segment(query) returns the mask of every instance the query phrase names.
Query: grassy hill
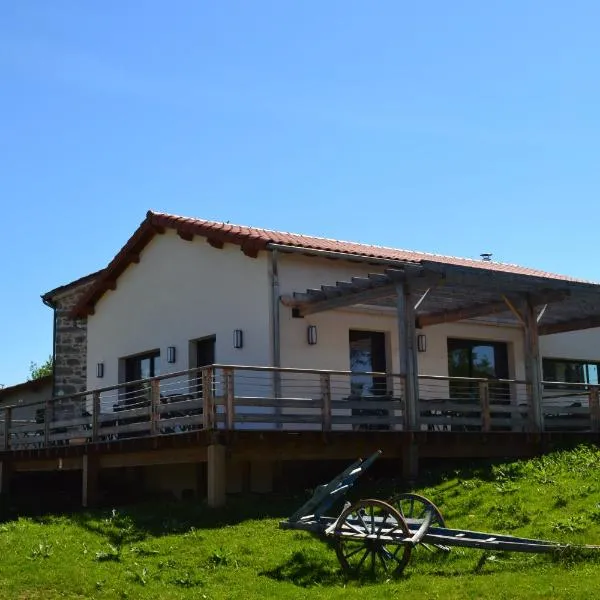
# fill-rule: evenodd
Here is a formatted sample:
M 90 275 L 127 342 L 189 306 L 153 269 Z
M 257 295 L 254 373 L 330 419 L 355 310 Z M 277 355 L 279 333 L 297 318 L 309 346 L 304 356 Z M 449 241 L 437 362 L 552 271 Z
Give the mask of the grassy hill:
M 594 598 L 600 596 L 600 556 L 566 552 L 560 555 L 494 554 L 468 549 L 454 549 L 448 556 L 418 548 L 401 579 L 359 584 L 343 579 L 333 549 L 304 533 L 279 530 L 278 523 L 304 501 L 304 497 L 268 501 L 248 497 L 234 500 L 226 510 L 212 511 L 196 504 L 168 504 L 36 518 L 22 518 L 0 524 L 0 597 L 25 600 L 40 599 L 248 598 L 454 598 Z M 600 544 L 600 450 L 583 446 L 570 451 L 557 452 L 535 460 L 505 463 L 443 473 L 430 473 L 429 481 L 416 490 L 432 499 L 442 511 L 448 526 L 579 543 Z M 389 498 L 389 483 L 359 482 L 352 496 Z

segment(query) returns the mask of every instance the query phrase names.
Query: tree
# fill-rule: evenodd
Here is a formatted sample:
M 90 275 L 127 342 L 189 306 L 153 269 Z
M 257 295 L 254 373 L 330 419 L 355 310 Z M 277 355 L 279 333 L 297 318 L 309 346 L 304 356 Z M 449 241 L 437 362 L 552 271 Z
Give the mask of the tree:
M 51 375 L 52 375 L 53 371 L 53 357 L 50 355 L 46 361 L 40 365 L 32 361 L 29 368 L 30 374 L 27 380 L 34 380 Z

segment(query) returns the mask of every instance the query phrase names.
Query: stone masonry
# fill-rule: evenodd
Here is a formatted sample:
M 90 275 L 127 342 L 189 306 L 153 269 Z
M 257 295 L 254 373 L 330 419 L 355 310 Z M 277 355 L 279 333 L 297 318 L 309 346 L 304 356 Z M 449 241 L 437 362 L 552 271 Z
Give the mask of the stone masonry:
M 98 273 L 95 273 L 50 292 L 43 297 L 45 301 L 53 306 L 55 323 L 54 362 L 54 396 L 64 396 L 86 390 L 87 376 L 87 319 L 72 319 L 68 314 L 81 297 L 96 280 Z

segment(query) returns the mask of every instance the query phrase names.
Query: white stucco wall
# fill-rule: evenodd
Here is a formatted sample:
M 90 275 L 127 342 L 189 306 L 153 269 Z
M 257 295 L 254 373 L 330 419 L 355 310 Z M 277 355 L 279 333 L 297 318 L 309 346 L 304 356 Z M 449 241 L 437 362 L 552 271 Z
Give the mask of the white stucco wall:
M 540 337 L 540 345 L 543 357 L 552 358 L 567 358 L 600 362 L 600 328 L 596 328 L 586 330 L 570 332 Z
M 263 253 L 256 259 L 245 256 L 237 245 L 227 245 L 222 249 L 214 249 L 200 236 L 190 242 L 180 239 L 175 232 L 169 231 L 162 235 L 157 235 L 142 252 L 139 263 L 130 265 L 117 281 L 117 290 L 107 292 L 96 305 L 94 314 L 88 318 L 88 388 L 109 386 L 119 382 L 119 358 L 160 349 L 162 373 L 189 369 L 189 344 L 192 340 L 216 334 L 216 362 L 229 364 L 269 365 L 270 361 L 270 293 L 267 256 Z M 234 350 L 232 341 L 234 328 L 244 331 L 244 348 Z M 167 346 L 176 346 L 177 362 L 171 365 L 166 362 Z M 105 364 L 105 373 L 102 379 L 96 378 L 96 365 L 99 361 Z

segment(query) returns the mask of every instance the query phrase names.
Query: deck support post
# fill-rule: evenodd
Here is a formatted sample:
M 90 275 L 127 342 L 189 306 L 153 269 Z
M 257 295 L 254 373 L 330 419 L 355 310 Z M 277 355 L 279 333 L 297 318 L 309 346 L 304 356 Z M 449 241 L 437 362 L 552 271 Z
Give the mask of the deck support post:
M 600 388 L 596 385 L 592 385 L 589 389 L 589 401 L 590 417 L 591 427 L 592 431 L 596 432 L 600 431 Z
M 418 429 L 419 423 L 419 415 L 418 404 L 419 396 L 418 363 L 416 348 L 415 314 L 411 300 L 409 284 L 403 283 L 396 286 L 397 300 L 397 311 L 400 363 L 400 373 L 404 380 L 404 429 L 413 431 Z
M 0 517 L 4 517 L 9 512 L 11 495 L 12 463 L 8 460 L 2 460 L 0 463 Z
M 274 465 L 273 461 L 261 460 L 259 461 L 251 461 L 250 468 L 250 491 L 254 493 L 263 494 L 273 492 L 273 469 Z
M 520 304 L 520 311 L 523 321 L 524 330 L 525 360 L 526 377 L 529 389 L 529 399 L 530 421 L 535 431 L 543 432 L 544 426 L 542 399 L 543 395 L 541 357 L 540 353 L 537 317 L 537 313 L 534 306 L 529 297 L 525 297 Z
M 89 508 L 96 506 L 98 502 L 99 482 L 99 462 L 97 456 L 85 453 L 82 458 L 82 507 Z
M 402 449 L 402 476 L 405 481 L 414 481 L 417 479 L 419 470 L 419 449 L 417 444 L 411 434 L 411 439 L 407 440 Z
M 12 471 L 10 462 L 7 460 L 2 460 L 0 463 L 0 497 L 4 500 L 7 498 L 10 492 L 11 475 L 11 471 Z
M 226 447 L 222 444 L 210 444 L 207 449 L 207 502 L 208 506 L 214 508 L 224 506 L 226 499 L 227 480 L 226 467 Z

